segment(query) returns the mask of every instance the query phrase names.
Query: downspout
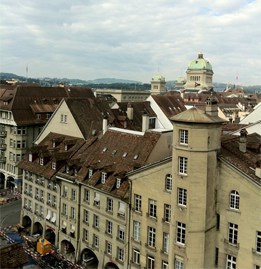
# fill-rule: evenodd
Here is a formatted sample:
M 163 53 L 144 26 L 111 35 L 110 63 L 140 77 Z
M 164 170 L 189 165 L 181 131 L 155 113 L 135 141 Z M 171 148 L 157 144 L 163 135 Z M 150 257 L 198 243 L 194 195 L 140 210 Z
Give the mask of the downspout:
M 76 243 L 77 241 L 75 256 L 75 264 L 77 264 L 77 260 L 79 260 L 79 256 L 78 258 L 79 253 L 77 252 L 79 252 L 80 236 L 80 212 L 81 206 L 80 208 L 81 202 L 81 184 L 79 184 L 76 180 L 75 182 L 78 186 L 79 191 L 78 202 L 78 215 L 77 232 L 77 236 Z
M 129 179 L 128 178 L 129 182 L 130 189 L 129 194 L 130 192 L 129 199 L 129 215 L 128 219 L 129 217 L 128 226 L 128 245 L 127 243 L 128 253 L 127 257 L 128 261 L 128 268 L 131 268 L 130 259 L 130 253 L 131 249 L 130 251 L 131 242 L 130 244 L 131 240 L 131 233 L 130 229 L 131 225 L 131 212 L 132 208 L 131 208 L 132 192 L 132 181 Z

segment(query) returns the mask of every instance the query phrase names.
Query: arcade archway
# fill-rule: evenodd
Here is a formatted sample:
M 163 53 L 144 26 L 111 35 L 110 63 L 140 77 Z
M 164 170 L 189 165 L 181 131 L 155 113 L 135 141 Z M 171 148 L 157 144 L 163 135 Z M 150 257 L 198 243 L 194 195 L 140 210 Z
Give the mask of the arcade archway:
M 73 262 L 75 261 L 75 249 L 71 242 L 67 241 L 68 240 L 63 240 L 61 243 L 61 254 L 67 259 Z
M 55 245 L 56 234 L 55 233 L 52 229 L 47 229 L 45 232 L 45 237 L 51 244 Z
M 81 265 L 85 268 L 90 268 L 94 269 L 98 268 L 99 261 L 98 261 L 97 257 L 93 251 L 87 248 L 84 248 L 81 254 L 81 262 L 80 260 Z
M 26 217 L 25 215 L 22 219 L 22 226 L 24 227 L 24 231 L 28 234 L 32 233 L 31 232 L 31 227 L 32 221 L 30 217 L 26 215 Z
M 5 187 L 5 175 L 2 173 L 0 173 L 0 189 L 4 189 Z
M 15 181 L 13 177 L 8 177 L 7 180 L 6 184 L 6 188 L 9 189 L 14 190 L 16 186 L 15 183 Z
M 104 269 L 119 269 L 119 267 L 115 264 L 111 262 L 109 262 L 105 265 Z
M 33 225 L 33 234 L 37 234 L 42 235 L 43 233 L 43 227 L 41 223 L 37 222 L 36 221 Z

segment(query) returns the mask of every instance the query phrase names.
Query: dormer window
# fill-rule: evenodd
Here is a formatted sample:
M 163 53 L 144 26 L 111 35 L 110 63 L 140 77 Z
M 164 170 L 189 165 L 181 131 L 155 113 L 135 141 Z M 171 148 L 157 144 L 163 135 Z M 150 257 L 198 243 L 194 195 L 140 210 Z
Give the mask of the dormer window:
M 69 145 L 65 144 L 64 149 L 66 151 L 68 151 L 68 146 Z
M 137 160 L 139 156 L 137 153 L 134 157 L 134 160 Z
M 66 170 L 67 175 L 70 171 L 70 168 L 67 164 L 66 169 Z
M 55 148 L 56 146 L 55 140 L 53 140 L 52 143 L 52 147 Z
M 107 173 L 106 172 L 102 172 L 101 177 L 101 183 L 104 184 L 106 180 L 107 176 Z
M 76 176 L 78 172 L 77 168 L 75 168 L 74 171 L 74 175 Z
M 98 193 L 94 193 L 94 204 L 95 206 L 99 206 L 100 204 L 100 194 Z
M 124 152 L 122 157 L 124 158 L 129 154 L 127 152 Z
M 102 152 L 106 152 L 107 151 L 107 147 L 103 148 Z
M 54 160 L 52 163 L 52 169 L 55 170 L 56 170 L 56 162 Z
M 33 160 L 32 152 L 31 154 L 30 152 L 28 158 L 29 162 L 32 162 Z
M 88 178 L 91 178 L 93 174 L 93 169 L 90 168 L 89 171 Z
M 42 157 L 40 157 L 39 162 L 39 163 L 42 167 L 44 164 L 44 158 Z
M 116 187 L 118 190 L 120 188 L 121 182 L 121 178 L 117 178 Z

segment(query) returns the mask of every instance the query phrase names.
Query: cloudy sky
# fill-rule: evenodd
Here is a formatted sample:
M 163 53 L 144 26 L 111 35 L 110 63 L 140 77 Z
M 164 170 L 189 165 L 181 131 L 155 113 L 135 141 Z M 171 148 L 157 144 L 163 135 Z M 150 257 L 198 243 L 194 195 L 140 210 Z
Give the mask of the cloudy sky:
M 61 77 L 86 79 L 107 78 L 119 78 L 136 80 L 149 83 L 153 75 L 159 72 L 169 81 L 185 75 L 189 62 L 197 58 L 198 52 L 202 52 L 212 65 L 214 72 L 214 82 L 237 83 L 243 85 L 252 85 L 261 84 L 261 0 L 131 0 L 11 0 L 0 0 L 0 52 L 1 59 L 0 72 L 11 72 L 21 75 L 26 75 L 26 65 L 30 77 Z

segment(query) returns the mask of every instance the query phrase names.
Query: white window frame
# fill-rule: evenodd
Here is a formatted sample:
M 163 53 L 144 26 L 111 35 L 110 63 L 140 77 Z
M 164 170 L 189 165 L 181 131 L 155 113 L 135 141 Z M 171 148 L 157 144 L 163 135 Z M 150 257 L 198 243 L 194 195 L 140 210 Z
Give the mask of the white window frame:
M 148 213 L 149 217 L 156 218 L 157 218 L 157 201 L 152 199 L 149 199 L 149 204 Z
M 89 202 L 90 200 L 90 191 L 88 189 L 84 189 L 84 201 Z
M 124 241 L 125 237 L 125 230 L 124 226 L 120 225 L 118 225 L 118 239 Z
M 75 219 L 76 217 L 76 209 L 73 207 L 71 207 L 71 219 Z
M 113 199 L 109 198 L 107 198 L 107 211 L 109 212 L 113 212 Z
M 93 227 L 98 229 L 99 227 L 99 216 L 95 214 L 93 216 Z
M 84 210 L 84 215 L 83 213 L 84 222 L 88 224 L 89 222 L 89 211 L 85 209 Z
M 140 242 L 141 230 L 141 223 L 137 221 L 133 221 L 133 237 L 134 241 Z
M 164 221 L 166 222 L 170 222 L 171 218 L 171 205 L 169 204 L 164 204 Z
M 122 262 L 124 261 L 124 249 L 118 247 L 117 250 L 117 259 Z
M 93 245 L 94 247 L 99 248 L 99 237 L 95 234 L 93 234 Z
M 184 269 L 184 264 L 183 260 L 179 259 L 180 258 L 175 258 L 175 263 L 174 261 L 175 266 L 174 264 L 175 268 L 176 269 Z
M 76 190 L 75 189 L 71 189 L 71 199 L 72 201 L 76 201 Z
M 142 200 L 142 196 L 137 194 L 134 194 L 134 210 L 137 212 L 141 212 Z
M 187 205 L 187 190 L 182 188 L 178 188 L 178 204 L 179 206 L 183 206 L 186 207 Z
M 111 255 L 112 255 L 112 246 L 111 242 L 107 241 L 106 242 L 106 254 Z
M 168 253 L 169 251 L 169 233 L 167 233 L 163 232 L 163 245 L 162 249 L 164 253 Z
M 169 267 L 168 266 L 168 262 L 166 261 L 162 261 L 162 269 L 168 269 Z
M 232 190 L 230 193 L 230 208 L 235 210 L 239 210 L 239 204 L 240 198 L 239 194 L 236 190 Z
M 177 243 L 183 245 L 185 245 L 186 239 L 186 224 L 181 222 L 177 222 L 176 240 Z
M 180 129 L 179 132 L 179 144 L 184 145 L 188 145 L 188 130 L 182 129 Z
M 89 235 L 88 230 L 84 228 L 83 231 L 83 240 L 87 242 L 89 241 Z
M 238 224 L 232 223 L 228 223 L 228 242 L 233 245 L 237 245 L 238 239 Z
M 111 235 L 113 230 L 113 223 L 111 221 L 107 220 L 106 221 L 106 233 Z
M 226 269 L 236 269 L 236 257 L 235 257 L 231 255 L 227 255 L 226 262 Z
M 151 256 L 147 256 L 147 267 L 145 268 L 150 269 L 155 269 L 155 258 Z
M 148 226 L 148 230 L 147 241 L 148 246 L 151 247 L 155 248 L 156 233 L 156 229 L 152 227 Z
M 172 175 L 171 174 L 167 174 L 165 178 L 165 189 L 167 192 L 171 192 L 172 190 Z
M 105 184 L 107 177 L 107 172 L 102 172 L 101 175 L 101 183 L 104 184 Z
M 133 248 L 132 255 L 132 262 L 136 264 L 140 264 L 140 250 Z
M 178 159 L 178 171 L 180 175 L 187 175 L 188 162 L 188 158 L 186 157 L 179 156 Z

